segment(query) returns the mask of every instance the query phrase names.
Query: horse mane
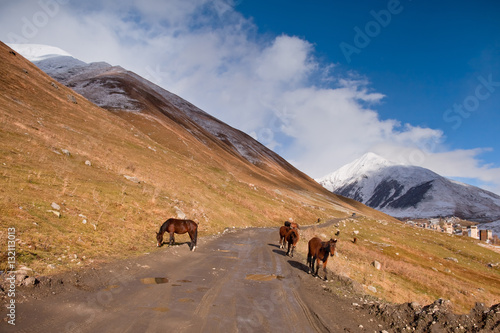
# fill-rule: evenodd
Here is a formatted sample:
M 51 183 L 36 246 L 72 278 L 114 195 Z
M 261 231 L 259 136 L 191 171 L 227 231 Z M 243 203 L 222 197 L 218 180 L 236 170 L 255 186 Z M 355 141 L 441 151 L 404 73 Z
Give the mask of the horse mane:
M 160 234 L 164 234 L 166 231 L 167 227 L 170 222 L 171 219 L 169 219 L 165 221 L 161 226 L 158 233 Z

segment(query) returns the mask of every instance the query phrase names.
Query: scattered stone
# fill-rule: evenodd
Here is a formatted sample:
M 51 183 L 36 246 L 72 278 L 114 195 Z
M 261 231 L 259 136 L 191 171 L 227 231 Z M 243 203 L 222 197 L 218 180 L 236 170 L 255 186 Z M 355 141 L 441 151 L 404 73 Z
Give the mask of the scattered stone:
M 86 160 L 85 163 L 85 165 L 90 166 L 92 166 L 92 164 L 90 160 Z
M 54 269 L 57 267 L 53 264 L 48 264 L 47 267 L 49 269 Z
M 177 218 L 180 219 L 186 219 L 186 215 L 181 209 L 176 206 L 173 208 L 176 210 Z
M 420 305 L 418 302 L 411 302 L 410 305 L 411 309 L 416 310 L 420 310 L 421 306 Z
M 28 276 L 26 274 L 22 273 L 19 273 L 19 271 L 16 275 L 16 282 L 19 284 L 23 282 Z
M 382 265 L 381 264 L 381 263 L 376 260 L 375 259 L 372 263 L 372 265 L 376 268 L 374 269 L 380 270 Z
M 34 277 L 27 277 L 22 283 L 21 285 L 25 286 L 32 287 L 38 284 L 40 282 Z
M 137 178 L 132 176 L 124 175 L 124 179 L 125 178 L 130 181 L 137 183 L 140 183 L 140 180 Z
M 76 104 L 77 104 L 77 101 L 74 95 L 68 94 L 67 97 L 68 101 L 73 103 Z
M 453 257 L 448 257 L 444 259 L 447 260 L 452 261 L 458 263 L 458 259 L 457 259 Z
M 58 90 L 59 90 L 59 88 L 57 84 L 52 81 L 51 84 L 51 86 Z
M 47 212 L 51 212 L 52 213 L 59 218 L 61 217 L 61 213 L 59 211 L 53 210 L 47 210 Z
M 375 293 L 377 293 L 377 291 L 376 287 L 372 286 L 368 286 L 367 289 L 372 292 Z
M 61 209 L 60 205 L 56 204 L 58 203 L 53 202 L 52 201 L 51 206 L 54 210 L 59 210 Z
M 65 149 L 61 149 L 61 152 L 66 155 L 69 156 L 71 156 L 71 154 L 69 150 Z

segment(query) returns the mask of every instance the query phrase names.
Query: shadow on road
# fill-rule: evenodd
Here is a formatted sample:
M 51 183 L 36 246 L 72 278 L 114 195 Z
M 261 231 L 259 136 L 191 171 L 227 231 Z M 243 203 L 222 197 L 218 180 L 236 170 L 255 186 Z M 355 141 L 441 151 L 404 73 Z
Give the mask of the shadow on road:
M 308 271 L 308 266 L 301 262 L 296 260 L 291 259 L 286 261 L 290 264 L 293 268 L 298 269 L 307 273 Z M 286 250 L 282 249 L 278 249 L 281 247 L 279 245 L 275 244 L 268 244 L 268 246 L 274 247 L 277 249 L 273 249 L 272 252 L 273 252 L 280 255 L 286 256 Z
M 308 271 L 308 266 L 301 262 L 294 260 L 288 260 L 288 263 L 294 268 L 298 269 L 307 273 Z
M 185 244 L 189 247 L 191 246 L 191 242 L 190 241 L 184 242 L 173 242 L 172 246 L 171 244 L 170 246 L 168 241 L 164 241 L 163 243 L 162 241 L 161 247 L 166 246 L 167 248 L 180 246 Z
M 281 254 L 280 255 L 286 256 L 286 251 L 284 250 L 278 249 L 280 250 L 276 249 L 273 249 L 272 251 L 277 254 Z

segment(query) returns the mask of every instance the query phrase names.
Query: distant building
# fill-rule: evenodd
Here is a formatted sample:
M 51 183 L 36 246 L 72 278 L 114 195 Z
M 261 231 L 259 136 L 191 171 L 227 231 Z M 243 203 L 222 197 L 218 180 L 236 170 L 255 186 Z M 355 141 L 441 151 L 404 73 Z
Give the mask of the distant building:
M 453 224 L 451 223 L 445 223 L 443 227 L 443 231 L 449 234 L 453 234 L 453 229 L 454 231 Z
M 492 240 L 493 239 L 493 235 L 492 230 L 480 230 L 480 239 L 481 241 L 485 241 Z
M 472 238 L 479 239 L 479 235 L 478 231 L 477 226 L 472 226 L 468 227 L 468 236 Z

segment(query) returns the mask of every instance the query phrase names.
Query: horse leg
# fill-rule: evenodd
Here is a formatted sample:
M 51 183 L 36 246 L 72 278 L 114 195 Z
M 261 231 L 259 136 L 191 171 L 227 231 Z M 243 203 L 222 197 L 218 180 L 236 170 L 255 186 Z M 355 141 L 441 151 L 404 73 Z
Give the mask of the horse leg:
M 194 246 L 192 250 L 193 252 L 196 248 L 197 244 L 197 229 L 196 227 L 194 234 Z
M 328 281 L 327 276 L 327 270 L 326 265 L 327 267 L 327 261 L 324 261 L 323 264 L 323 270 L 325 275 L 324 276 L 324 280 L 327 281 Z
M 197 234 L 197 230 L 193 231 L 195 232 L 189 232 L 190 240 L 191 238 L 190 250 L 193 251 L 196 249 L 196 242 Z
M 175 242 L 174 236 L 174 232 L 170 232 L 170 234 L 169 245 L 172 246 Z
M 308 275 L 309 274 L 311 274 L 311 267 L 312 257 L 309 251 L 307 257 Z
M 320 257 L 316 258 L 316 267 L 315 276 L 318 276 L 318 272 L 320 264 L 320 258 L 318 258 Z

